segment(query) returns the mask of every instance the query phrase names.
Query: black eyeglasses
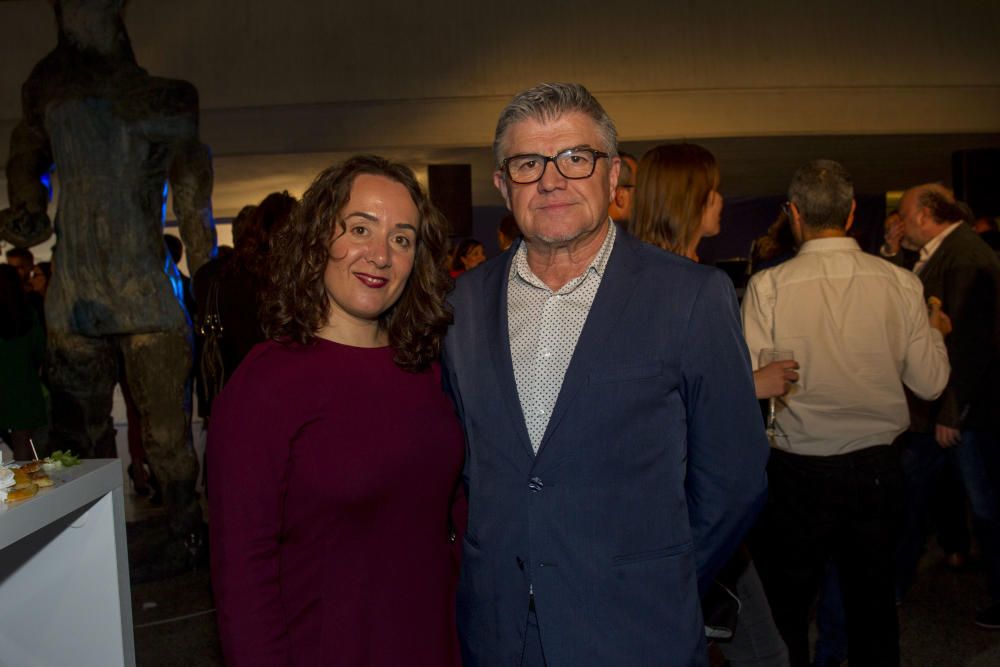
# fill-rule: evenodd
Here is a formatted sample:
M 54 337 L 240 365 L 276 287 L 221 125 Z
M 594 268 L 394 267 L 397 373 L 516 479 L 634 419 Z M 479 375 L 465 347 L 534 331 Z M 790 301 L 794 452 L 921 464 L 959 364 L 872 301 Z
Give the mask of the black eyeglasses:
M 506 173 L 513 183 L 520 184 L 530 184 L 539 181 L 542 177 L 549 162 L 553 162 L 558 172 L 564 177 L 570 179 L 587 179 L 595 172 L 597 159 L 611 157 L 608 153 L 589 148 L 572 148 L 563 151 L 553 156 L 546 156 L 538 154 L 521 154 L 505 158 L 500 166 L 500 170 Z

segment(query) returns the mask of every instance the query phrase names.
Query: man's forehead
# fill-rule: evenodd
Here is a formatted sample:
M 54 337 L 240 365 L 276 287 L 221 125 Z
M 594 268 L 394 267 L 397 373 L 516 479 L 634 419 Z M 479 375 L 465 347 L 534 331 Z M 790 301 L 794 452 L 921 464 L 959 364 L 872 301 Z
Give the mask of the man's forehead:
M 602 138 L 597 122 L 589 116 L 581 112 L 572 111 L 550 118 L 541 118 L 529 117 L 512 124 L 504 136 L 504 143 L 508 151 L 525 152 L 534 152 L 538 150 L 557 150 L 585 145 L 597 145 Z M 550 144 L 547 148 L 541 144 Z
M 912 203 L 917 192 L 913 189 L 909 190 L 905 191 L 903 195 L 900 200 L 899 209 L 900 214 L 906 208 L 908 209 L 910 204 Z

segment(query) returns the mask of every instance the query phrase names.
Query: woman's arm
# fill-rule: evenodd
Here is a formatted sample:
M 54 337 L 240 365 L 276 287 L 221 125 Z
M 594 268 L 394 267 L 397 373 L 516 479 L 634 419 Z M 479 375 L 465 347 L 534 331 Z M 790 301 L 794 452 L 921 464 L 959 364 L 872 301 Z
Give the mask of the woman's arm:
M 291 439 L 296 431 L 287 398 L 283 401 L 266 366 L 267 356 L 259 351 L 245 360 L 250 366 L 231 380 L 214 404 L 206 454 L 208 461 L 211 571 L 222 647 L 228 666 L 285 665 L 289 659 L 287 628 L 280 597 L 279 558 Z
M 788 390 L 788 383 L 798 381 L 798 373 L 794 370 L 799 368 L 799 364 L 793 360 L 779 360 L 771 363 L 754 371 L 753 376 L 756 398 L 761 400 L 784 395 Z

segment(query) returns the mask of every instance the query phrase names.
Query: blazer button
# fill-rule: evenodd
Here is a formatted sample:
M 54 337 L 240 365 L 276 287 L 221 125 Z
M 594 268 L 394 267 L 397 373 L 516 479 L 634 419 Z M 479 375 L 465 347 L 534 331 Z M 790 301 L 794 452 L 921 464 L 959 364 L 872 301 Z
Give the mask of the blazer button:
M 533 492 L 537 492 L 541 491 L 544 485 L 541 479 L 538 476 L 530 478 L 528 485 L 528 488 Z

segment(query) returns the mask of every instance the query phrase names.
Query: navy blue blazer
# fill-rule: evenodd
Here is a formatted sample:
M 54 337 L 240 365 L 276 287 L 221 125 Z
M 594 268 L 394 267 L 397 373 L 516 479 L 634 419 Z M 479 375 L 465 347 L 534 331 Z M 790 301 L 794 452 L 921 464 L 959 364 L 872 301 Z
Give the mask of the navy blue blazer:
M 507 330 L 507 280 L 515 248 L 461 277 L 451 298 L 456 318 L 445 340 L 445 384 L 455 403 L 467 436 L 466 486 L 470 511 L 458 595 L 458 620 L 465 667 L 520 665 L 531 584 L 544 651 L 549 667 L 707 665 L 699 594 L 738 545 L 765 499 L 768 450 L 732 285 L 724 273 L 644 244 L 619 229 L 612 255 L 578 343 L 537 456 L 533 454 L 516 389 Z

